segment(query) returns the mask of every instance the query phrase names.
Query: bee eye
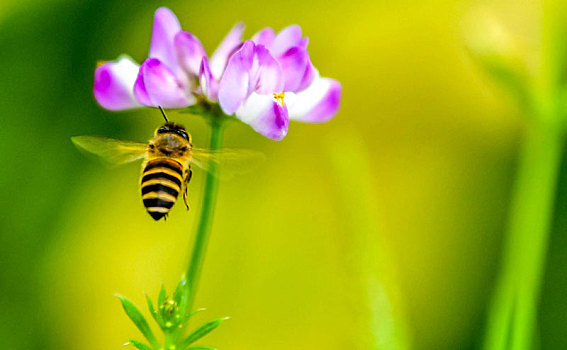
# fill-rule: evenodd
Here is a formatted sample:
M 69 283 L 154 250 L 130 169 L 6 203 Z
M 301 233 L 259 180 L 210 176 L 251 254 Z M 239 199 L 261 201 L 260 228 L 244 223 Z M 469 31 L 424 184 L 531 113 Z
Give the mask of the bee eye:
M 149 144 L 149 148 L 152 149 L 156 148 L 155 147 L 153 144 Z

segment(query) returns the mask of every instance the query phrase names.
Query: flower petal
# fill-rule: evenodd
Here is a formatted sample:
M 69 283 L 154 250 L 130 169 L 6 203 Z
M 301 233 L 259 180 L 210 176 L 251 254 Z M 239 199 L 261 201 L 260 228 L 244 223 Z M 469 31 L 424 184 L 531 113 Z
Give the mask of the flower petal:
M 218 94 L 219 84 L 214 77 L 211 72 L 206 55 L 202 60 L 200 67 L 199 76 L 200 87 L 203 95 L 211 102 L 218 102 Z
M 269 27 L 266 27 L 254 35 L 251 40 L 258 45 L 263 45 L 268 48 L 275 38 L 275 33 L 273 29 Z
M 288 115 L 287 108 L 276 102 L 273 96 L 252 93 L 249 97 L 236 112 L 236 117 L 245 123 L 251 126 L 254 130 L 267 137 L 274 140 L 280 140 L 284 138 L 288 131 L 289 120 Z
M 196 101 L 195 97 L 189 93 L 179 81 L 168 67 L 159 60 L 154 58 L 147 58 L 140 68 L 139 74 L 134 86 L 134 93 L 139 102 L 147 106 L 161 106 L 165 108 L 183 108 L 194 104 Z
M 177 75 L 181 73 L 180 68 L 177 62 L 177 56 L 174 47 L 174 36 L 182 29 L 177 18 L 171 10 L 165 7 L 161 7 L 155 11 L 149 57 L 158 59 Z
M 211 70 L 214 77 L 218 80 L 220 80 L 231 56 L 241 43 L 242 41 L 241 37 L 244 30 L 244 23 L 237 23 L 230 31 L 215 51 L 211 57 L 210 64 Z
M 279 32 L 269 47 L 270 52 L 276 57 L 280 56 L 292 47 L 296 46 L 305 45 L 302 39 L 302 31 L 299 25 L 290 25 Z
M 265 47 L 261 45 L 255 46 L 254 61 L 250 74 L 249 93 L 253 91 L 262 94 L 271 94 L 284 91 L 284 77 L 280 65 Z
M 289 92 L 298 92 L 308 87 L 313 81 L 316 75 L 316 71 L 311 63 L 308 52 L 304 47 L 296 46 L 291 48 L 278 58 L 278 61 L 282 69 L 285 80 L 285 86 L 284 91 Z
M 136 108 L 141 106 L 134 96 L 133 89 L 134 84 L 138 75 L 139 65 L 128 56 L 122 55 L 115 61 L 108 62 L 104 63 L 95 69 L 94 85 L 93 92 L 96 100 L 102 107 L 111 110 L 120 110 Z
M 178 63 L 191 78 L 195 78 L 199 76 L 199 71 L 202 59 L 202 58 L 206 56 L 206 52 L 198 38 L 186 31 L 179 31 L 175 36 L 174 41 L 174 45 L 177 55 Z
M 220 83 L 219 90 L 219 101 L 222 108 L 229 115 L 233 114 L 239 107 L 244 100 L 254 92 L 271 95 L 275 92 L 283 92 L 284 82 L 280 66 L 276 60 L 264 46 L 255 44 L 250 40 L 243 43 L 242 47 L 232 55 Z
M 254 43 L 250 41 L 246 41 L 239 50 L 232 55 L 228 63 L 219 85 L 219 91 L 218 95 L 220 106 L 226 114 L 231 115 L 239 108 L 241 104 L 248 96 L 250 73 L 254 57 L 255 48 Z
M 339 82 L 330 78 L 323 78 L 317 77 L 307 89 L 299 93 L 286 93 L 285 97 L 285 101 L 289 111 L 290 119 L 304 122 L 319 123 L 327 121 L 334 117 L 339 109 L 342 91 L 342 88 Z

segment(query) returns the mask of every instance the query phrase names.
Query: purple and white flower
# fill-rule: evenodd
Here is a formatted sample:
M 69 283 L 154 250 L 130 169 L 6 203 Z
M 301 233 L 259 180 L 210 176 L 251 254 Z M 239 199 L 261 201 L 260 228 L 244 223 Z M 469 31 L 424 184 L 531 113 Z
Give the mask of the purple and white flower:
M 171 108 L 185 108 L 200 102 L 219 103 L 224 113 L 235 116 L 262 134 L 272 139 L 280 140 L 287 134 L 289 119 L 315 123 L 330 120 L 336 113 L 340 104 L 341 86 L 337 81 L 329 78 L 321 78 L 311 62 L 307 49 L 308 39 L 303 37 L 299 26 L 289 26 L 276 35 L 271 28 L 262 29 L 250 40 L 242 42 L 243 24 L 236 24 L 210 58 L 197 37 L 182 29 L 176 16 L 169 9 L 161 7 L 155 13 L 149 56 L 140 66 L 128 56 L 120 56 L 116 61 L 106 62 L 95 69 L 94 95 L 100 106 L 110 110 L 122 110 L 145 106 Z
M 312 64 L 307 49 L 308 39 L 303 37 L 300 26 L 293 25 L 285 28 L 276 35 L 272 28 L 266 28 L 254 35 L 251 41 L 246 41 L 231 57 L 221 81 L 219 91 L 219 102 L 224 112 L 230 115 L 235 114 L 237 118 L 250 125 L 257 131 L 268 137 L 278 140 L 286 136 L 288 125 L 288 119 L 314 123 L 328 121 L 338 112 L 342 89 L 340 83 L 333 79 L 320 77 L 318 72 Z
M 308 38 L 302 36 L 301 28 L 295 24 L 282 29 L 276 36 L 272 28 L 265 28 L 253 36 L 253 40 L 266 46 L 278 61 L 282 68 L 285 81 L 285 100 L 290 119 L 305 122 L 316 123 L 328 121 L 337 113 L 340 103 L 342 88 L 339 82 L 330 78 L 322 78 L 311 62 L 307 50 Z
M 272 139 L 281 140 L 287 133 L 289 120 L 286 108 L 283 103 L 278 103 L 274 97 L 274 93 L 279 93 L 283 91 L 285 82 L 282 70 L 277 61 L 263 45 L 257 45 L 252 41 L 246 41 L 239 50 L 232 55 L 220 82 L 219 89 L 219 103 L 224 112 L 229 115 L 235 114 L 239 119 L 253 127 L 258 132 Z
M 211 57 L 212 72 L 208 65 L 208 58 L 205 50 L 197 37 L 182 29 L 176 16 L 169 9 L 162 7 L 155 12 L 149 57 L 139 66 L 127 56 L 121 56 L 118 60 L 104 63 L 95 70 L 94 90 L 96 99 L 102 107 L 113 110 L 136 108 L 143 106 L 171 108 L 184 108 L 197 103 L 197 96 L 203 96 L 213 103 L 217 101 L 218 82 L 230 56 L 241 42 L 241 36 L 244 28 L 242 24 L 237 24 L 229 33 Z M 208 81 L 208 85 L 199 83 Z M 201 86 L 207 87 L 203 92 Z
M 115 61 L 102 63 L 95 69 L 94 86 L 93 90 L 95 98 L 101 106 L 109 110 L 120 110 L 136 108 L 142 106 L 136 99 L 134 95 L 133 88 L 140 66 L 127 55 L 122 55 Z

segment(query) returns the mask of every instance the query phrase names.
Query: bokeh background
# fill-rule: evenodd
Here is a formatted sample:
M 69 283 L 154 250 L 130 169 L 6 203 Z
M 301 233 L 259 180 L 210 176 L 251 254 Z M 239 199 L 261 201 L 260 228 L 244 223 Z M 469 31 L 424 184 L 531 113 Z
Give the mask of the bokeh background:
M 207 308 L 200 321 L 228 315 L 231 319 L 201 342 L 222 349 L 472 349 L 480 346 L 486 309 L 497 271 L 524 117 L 510 96 L 484 74 L 464 49 L 469 14 L 488 4 L 474 1 L 265 1 L 5 0 L 0 1 L 0 271 L 0 346 L 4 349 L 122 349 L 126 340 L 142 338 L 123 312 L 114 293 L 124 294 L 143 308 L 144 291 L 155 297 L 161 281 L 171 289 L 185 268 L 187 251 L 200 197 L 203 172 L 196 171 L 190 186 L 191 213 L 176 205 L 167 222 L 154 222 L 143 208 L 138 195 L 139 163 L 110 169 L 76 151 L 68 138 L 87 133 L 146 142 L 163 120 L 153 109 L 114 113 L 99 108 L 91 95 L 95 62 L 128 53 L 139 63 L 147 56 L 153 13 L 158 6 L 169 6 L 178 16 L 183 28 L 198 36 L 210 54 L 235 22 L 245 21 L 247 38 L 266 25 L 278 30 L 289 24 L 300 24 L 310 40 L 311 59 L 323 75 L 338 79 L 343 85 L 342 108 L 331 122 L 320 125 L 292 123 L 287 137 L 281 142 L 269 141 L 243 124 L 232 123 L 227 129 L 225 145 L 261 150 L 268 158 L 254 173 L 221 183 L 215 222 L 196 306 Z M 567 220 L 567 174 L 562 171 L 539 316 L 541 348 L 567 348 L 566 238 Z M 510 28 L 525 38 L 538 21 L 534 1 L 511 1 L 489 9 L 510 22 Z M 169 111 L 169 118 L 189 128 L 197 146 L 206 146 L 209 132 L 201 118 Z

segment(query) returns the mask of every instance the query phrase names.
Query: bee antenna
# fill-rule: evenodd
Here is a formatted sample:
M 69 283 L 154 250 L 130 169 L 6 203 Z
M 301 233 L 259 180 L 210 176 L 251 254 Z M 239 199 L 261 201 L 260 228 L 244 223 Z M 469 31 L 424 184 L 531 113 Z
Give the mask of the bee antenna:
M 166 122 L 166 123 L 170 123 L 169 122 L 163 109 L 161 106 L 158 106 L 158 107 L 160 110 Z

